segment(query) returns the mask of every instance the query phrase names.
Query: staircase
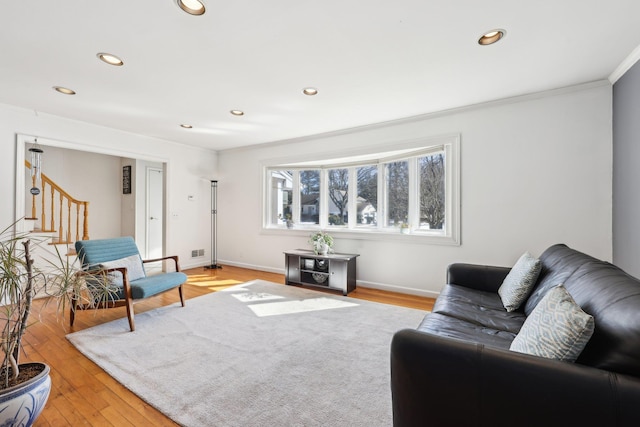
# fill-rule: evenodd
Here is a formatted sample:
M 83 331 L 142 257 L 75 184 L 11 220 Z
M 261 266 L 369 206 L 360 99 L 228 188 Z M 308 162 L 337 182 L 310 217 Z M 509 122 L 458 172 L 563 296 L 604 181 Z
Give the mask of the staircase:
M 78 240 L 89 240 L 89 202 L 75 199 L 45 174 L 41 174 L 41 181 L 42 187 L 39 195 L 32 194 L 31 201 L 30 217 L 24 219 L 28 221 L 33 221 L 33 232 L 50 234 L 51 238 L 50 244 L 62 244 L 69 245 Z M 32 176 L 32 187 L 36 187 L 36 177 Z M 29 170 L 32 164 L 25 159 L 25 165 Z

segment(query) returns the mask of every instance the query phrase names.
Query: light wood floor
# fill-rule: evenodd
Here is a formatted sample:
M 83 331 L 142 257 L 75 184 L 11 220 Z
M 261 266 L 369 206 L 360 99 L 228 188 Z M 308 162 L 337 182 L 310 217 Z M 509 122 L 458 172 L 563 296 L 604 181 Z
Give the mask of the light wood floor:
M 50 305 L 42 309 L 42 299 L 37 304 L 40 320 L 29 327 L 25 336 L 26 355 L 22 355 L 21 362 L 36 361 L 47 363 L 51 367 L 52 391 L 44 411 L 34 425 L 43 426 L 177 426 L 176 424 L 125 388 L 76 350 L 64 337 L 67 333 L 87 328 L 95 325 L 126 316 L 125 307 L 105 310 L 78 312 L 73 329 L 68 327 L 68 312 L 63 318 L 57 318 L 54 307 Z M 190 280 L 185 287 L 185 297 L 189 299 L 250 280 L 261 279 L 284 284 L 284 275 L 225 266 L 221 269 L 207 270 L 202 268 L 186 270 Z M 358 288 L 348 295 L 350 297 L 431 311 L 434 300 L 427 298 L 363 288 Z M 137 313 L 179 301 L 178 292 L 173 291 L 136 304 L 135 309 Z

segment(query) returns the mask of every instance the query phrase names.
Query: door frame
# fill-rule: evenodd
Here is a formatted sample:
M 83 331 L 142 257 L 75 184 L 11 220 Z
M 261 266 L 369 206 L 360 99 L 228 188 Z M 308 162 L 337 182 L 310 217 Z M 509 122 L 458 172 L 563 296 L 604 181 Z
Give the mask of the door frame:
M 16 133 L 16 160 L 15 181 L 15 210 L 16 232 L 22 232 L 26 231 L 24 221 L 18 221 L 26 216 L 26 211 L 25 176 L 24 169 L 26 144 L 31 143 L 37 138 L 38 144 L 44 147 L 48 146 L 60 148 L 102 154 L 152 162 L 161 163 L 163 171 L 163 254 L 168 246 L 167 238 L 170 234 L 168 229 L 169 225 L 167 218 L 169 218 L 168 206 L 169 190 L 167 183 L 167 178 L 171 166 L 169 158 L 161 157 L 145 154 L 134 153 L 103 146 L 92 145 L 92 141 L 88 140 L 82 143 L 59 140 L 38 136 L 28 134 Z

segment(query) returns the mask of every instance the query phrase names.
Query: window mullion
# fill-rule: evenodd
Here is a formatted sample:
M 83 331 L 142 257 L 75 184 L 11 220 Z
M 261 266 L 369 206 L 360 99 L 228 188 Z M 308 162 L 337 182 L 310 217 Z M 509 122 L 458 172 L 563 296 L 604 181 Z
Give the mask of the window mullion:
M 388 208 L 387 185 L 387 179 L 386 165 L 382 163 L 378 165 L 378 203 L 377 226 L 378 229 L 383 229 L 387 227 L 387 215 L 386 213 Z
M 328 225 L 328 202 L 329 198 L 328 191 L 329 193 L 328 182 L 328 173 L 327 169 L 320 169 L 320 191 L 319 214 L 319 227 L 325 229 Z
M 409 197 L 408 216 L 407 221 L 412 229 L 418 228 L 419 218 L 419 208 L 420 204 L 419 199 L 419 181 L 418 160 L 416 157 L 409 159 L 409 189 L 408 193 Z
M 357 198 L 358 194 L 357 181 L 357 167 L 352 167 L 348 169 L 349 173 L 348 194 L 348 228 L 351 229 L 355 228 L 357 224 L 357 217 L 358 213 L 357 208 Z
M 292 173 L 292 220 L 298 225 L 301 221 L 301 205 L 300 180 L 300 174 L 298 170 L 294 170 Z

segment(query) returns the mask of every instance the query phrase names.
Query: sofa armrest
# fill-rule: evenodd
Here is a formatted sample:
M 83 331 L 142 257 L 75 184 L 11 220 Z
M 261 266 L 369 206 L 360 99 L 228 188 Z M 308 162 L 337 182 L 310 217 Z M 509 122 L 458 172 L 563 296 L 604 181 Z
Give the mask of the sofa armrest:
M 614 426 L 640 425 L 640 412 L 636 409 L 640 398 L 640 380 L 634 378 L 580 365 L 546 359 L 410 330 L 401 330 L 394 335 L 391 346 L 391 376 L 394 427 L 483 425 L 490 426 L 542 426 L 564 421 L 572 425 Z
M 492 266 L 460 263 L 455 263 L 448 266 L 447 271 L 447 284 L 459 285 L 478 290 L 488 292 L 497 292 L 503 281 L 512 268 L 506 267 Z

